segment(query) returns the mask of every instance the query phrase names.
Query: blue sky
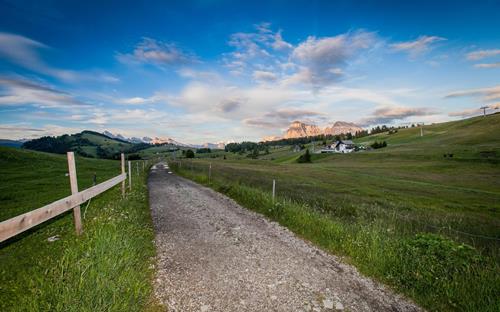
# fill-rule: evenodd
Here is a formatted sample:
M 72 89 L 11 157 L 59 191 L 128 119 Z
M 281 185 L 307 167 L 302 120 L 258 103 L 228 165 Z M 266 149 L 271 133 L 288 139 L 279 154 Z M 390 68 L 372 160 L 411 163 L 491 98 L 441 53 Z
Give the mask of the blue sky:
M 86 129 L 119 133 L 128 136 L 170 137 L 189 143 L 254 140 L 267 136 L 279 136 L 291 121 L 300 120 L 326 126 L 340 120 L 354 122 L 367 127 L 379 124 L 401 125 L 414 122 L 429 123 L 457 119 L 480 114 L 478 108 L 487 105 L 491 113 L 500 109 L 500 1 L 160 1 L 144 1 L 137 3 L 126 1 L 36 1 L 0 0 L 0 137 L 16 139 L 77 132 Z

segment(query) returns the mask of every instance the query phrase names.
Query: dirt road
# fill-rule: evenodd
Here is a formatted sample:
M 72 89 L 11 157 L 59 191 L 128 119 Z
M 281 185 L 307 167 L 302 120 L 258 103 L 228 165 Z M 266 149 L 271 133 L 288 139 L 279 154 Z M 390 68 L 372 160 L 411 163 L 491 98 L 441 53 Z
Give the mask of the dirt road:
M 335 256 L 326 253 L 297 237 L 288 230 L 258 214 L 241 207 L 232 200 L 216 192 L 170 173 L 165 164 L 157 164 L 151 171 L 148 182 L 150 201 L 156 234 L 156 243 L 158 255 L 155 288 L 156 296 L 172 311 L 332 311 L 336 310 L 357 311 L 419 311 L 418 307 L 384 287 L 361 275 L 351 266 L 344 264 Z

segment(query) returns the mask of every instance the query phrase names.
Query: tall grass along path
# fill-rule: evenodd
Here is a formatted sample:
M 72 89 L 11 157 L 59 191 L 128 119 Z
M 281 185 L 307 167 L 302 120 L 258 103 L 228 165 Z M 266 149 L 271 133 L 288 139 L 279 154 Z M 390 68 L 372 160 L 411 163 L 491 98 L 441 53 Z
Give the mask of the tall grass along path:
M 333 310 L 364 311 L 420 311 L 419 307 L 380 284 L 359 274 L 355 268 L 340 261 L 337 257 L 326 253 L 294 235 L 290 231 L 274 222 L 269 221 L 261 215 L 243 208 L 227 197 L 212 190 L 172 174 L 164 162 L 153 167 L 148 182 L 150 202 L 155 230 L 158 256 L 155 289 L 156 296 L 172 311 L 329 311 Z

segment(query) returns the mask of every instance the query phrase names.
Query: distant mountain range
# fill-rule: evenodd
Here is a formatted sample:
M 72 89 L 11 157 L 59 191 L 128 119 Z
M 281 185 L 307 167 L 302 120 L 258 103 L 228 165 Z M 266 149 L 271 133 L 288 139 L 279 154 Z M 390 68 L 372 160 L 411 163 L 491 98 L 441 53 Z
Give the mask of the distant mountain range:
M 331 126 L 323 129 L 313 124 L 309 124 L 299 121 L 293 121 L 290 125 L 282 137 L 275 136 L 271 136 L 263 138 L 263 141 L 273 141 L 283 139 L 297 138 L 314 136 L 323 135 L 337 135 L 350 133 L 353 134 L 364 129 L 353 123 L 346 122 L 342 121 L 337 121 Z
M 0 139 L 0 146 L 12 147 L 16 148 L 20 148 L 24 142 L 28 141 L 24 139 L 22 140 L 14 140 L 4 139 Z
M 169 144 L 181 147 L 200 148 L 223 149 L 225 148 L 225 144 L 223 142 L 219 143 L 205 143 L 200 145 L 190 144 L 183 143 L 171 138 L 165 138 L 153 137 L 155 138 L 147 137 L 141 137 L 143 138 L 135 137 L 127 138 L 120 134 L 114 134 L 106 130 L 102 133 L 106 136 L 110 138 L 117 139 L 131 143 L 138 144 L 136 143 L 159 144 Z

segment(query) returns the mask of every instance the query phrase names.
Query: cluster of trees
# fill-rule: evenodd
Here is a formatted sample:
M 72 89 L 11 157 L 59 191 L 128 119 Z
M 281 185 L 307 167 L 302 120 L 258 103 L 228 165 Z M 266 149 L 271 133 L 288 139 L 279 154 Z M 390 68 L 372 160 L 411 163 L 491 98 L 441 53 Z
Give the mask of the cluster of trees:
M 196 150 L 196 153 L 200 154 L 205 153 L 210 153 L 213 151 L 209 148 L 200 148 Z
M 226 152 L 239 153 L 243 153 L 253 151 L 254 149 L 258 149 L 263 145 L 261 144 L 253 142 L 245 141 L 244 142 L 238 143 L 230 143 L 225 146 L 225 150 Z
M 257 158 L 261 153 L 262 152 L 265 154 L 269 154 L 269 145 L 262 142 L 258 143 L 245 141 L 244 142 L 238 143 L 230 143 L 226 145 L 225 150 L 227 152 L 237 153 L 242 154 L 248 153 L 247 157 L 253 158 Z
M 387 145 L 386 141 L 378 142 L 376 141 L 370 145 L 372 148 L 377 149 L 382 148 L 387 146 Z
M 291 146 L 299 145 L 299 146 L 315 141 L 323 142 L 323 145 L 326 145 L 328 141 L 350 140 L 361 137 L 369 135 L 369 133 L 366 129 L 361 131 L 357 131 L 355 134 L 349 133 L 344 133 L 337 135 L 324 135 L 324 134 L 316 136 L 295 138 L 281 139 L 276 141 L 260 142 L 259 144 L 270 146 L 284 146 L 293 145 Z M 242 142 L 245 143 L 253 143 L 251 142 Z M 238 144 L 237 142 L 232 144 Z
M 370 134 L 375 134 L 387 132 L 391 129 L 385 125 L 381 125 L 383 126 L 378 126 L 373 128 L 370 130 Z
M 60 137 L 52 137 L 48 136 L 33 140 L 28 141 L 22 144 L 22 148 L 40 151 L 54 153 L 62 154 L 70 150 L 76 144 L 72 139 L 70 142 L 68 135 L 64 135 Z M 85 145 L 93 145 L 88 140 L 83 139 L 79 142 Z

